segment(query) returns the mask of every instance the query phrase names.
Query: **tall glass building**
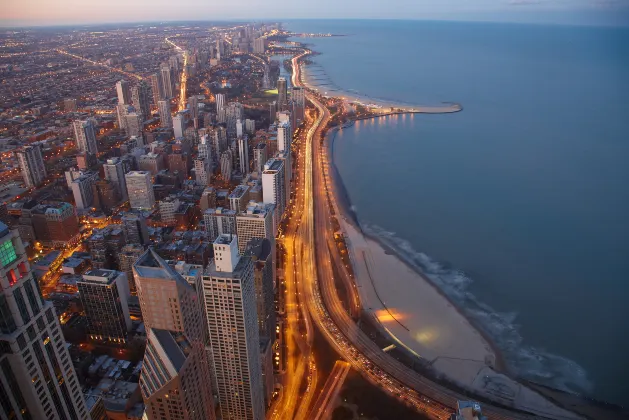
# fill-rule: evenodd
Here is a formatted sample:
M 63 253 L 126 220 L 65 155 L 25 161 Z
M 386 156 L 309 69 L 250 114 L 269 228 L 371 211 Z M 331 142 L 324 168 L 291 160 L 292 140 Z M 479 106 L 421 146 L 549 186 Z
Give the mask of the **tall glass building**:
M 37 282 L 31 272 L 23 245 L 17 231 L 10 231 L 6 225 L 0 222 L 0 418 L 23 420 L 88 420 L 89 418 L 81 389 L 62 335 L 60 325 L 52 304 L 42 299 Z

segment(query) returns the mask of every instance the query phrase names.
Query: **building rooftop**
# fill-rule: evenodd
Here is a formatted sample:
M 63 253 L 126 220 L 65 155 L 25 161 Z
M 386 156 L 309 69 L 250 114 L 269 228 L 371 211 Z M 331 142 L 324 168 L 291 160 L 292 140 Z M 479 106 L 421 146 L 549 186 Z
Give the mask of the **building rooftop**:
M 264 174 L 268 171 L 278 171 L 283 164 L 283 161 L 278 159 L 269 159 L 265 165 L 264 166 Z
M 260 218 L 264 218 L 268 213 L 272 213 L 275 205 L 271 203 L 267 203 L 251 201 L 248 204 L 245 212 L 241 212 L 238 216 L 243 216 L 247 217 L 252 216 Z
M 239 198 L 245 195 L 249 189 L 249 185 L 238 185 L 231 193 L 229 196 L 230 200 L 232 198 Z
M 157 340 L 176 370 L 178 371 L 182 368 L 191 349 L 190 343 L 187 340 L 184 334 L 161 329 L 152 329 L 154 336 Z
M 159 256 L 153 248 L 149 248 L 136 262 L 133 266 L 133 271 L 142 277 L 176 281 L 186 285 L 188 287 L 190 287 L 183 277 L 165 262 L 163 258 Z
M 207 267 L 205 274 L 206 276 L 210 276 L 213 278 L 238 279 L 242 279 L 247 267 L 247 265 L 251 263 L 251 258 L 246 256 L 241 256 L 235 268 L 231 271 L 217 271 L 216 268 L 215 262 L 213 259 Z
M 234 210 L 221 207 L 217 207 L 219 208 L 214 208 L 208 209 L 203 213 L 206 214 L 213 214 L 229 216 L 235 216 L 237 212 Z
M 92 269 L 83 274 L 83 280 L 80 282 L 87 283 L 111 284 L 121 273 L 115 270 L 101 269 Z

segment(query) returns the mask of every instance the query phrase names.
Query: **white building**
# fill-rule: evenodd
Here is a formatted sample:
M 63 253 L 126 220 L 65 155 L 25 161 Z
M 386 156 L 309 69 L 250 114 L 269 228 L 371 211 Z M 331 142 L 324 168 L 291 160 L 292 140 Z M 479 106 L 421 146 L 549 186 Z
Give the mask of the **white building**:
M 246 119 L 245 122 L 245 131 L 250 135 L 254 135 L 255 133 L 255 120 L 251 119 Z
M 29 146 L 26 146 L 16 152 L 24 183 L 27 188 L 31 188 L 39 186 L 43 182 L 47 175 L 42 151 L 43 147 L 41 143 L 33 143 Z
M 291 142 L 292 144 L 292 134 L 291 127 L 289 122 L 283 122 L 278 125 L 277 130 L 277 137 L 278 151 L 290 150 Z
M 196 185 L 206 186 L 210 185 L 211 175 L 212 169 L 212 165 L 209 159 L 203 159 L 199 158 L 194 160 L 195 179 Z
M 81 152 L 96 154 L 98 153 L 95 130 L 91 120 L 82 121 L 78 120 L 73 122 L 73 126 L 74 130 L 77 149 Z
M 198 147 L 198 158 L 203 159 L 207 159 L 211 161 L 212 157 L 212 147 L 211 142 L 210 135 L 206 134 L 200 138 L 200 141 Z
M 175 214 L 179 208 L 180 202 L 177 198 L 173 196 L 169 196 L 159 201 L 158 205 L 162 222 L 168 225 L 176 225 L 176 219 Z
M 237 248 L 237 237 L 230 235 L 220 235 L 214 242 L 214 257 L 203 276 L 203 293 L 208 332 L 209 349 L 211 362 L 215 378 L 221 418 L 226 419 L 261 420 L 265 419 L 264 396 L 255 292 L 253 265 L 251 258 L 241 256 Z
M 178 113 L 172 118 L 172 122 L 174 130 L 174 134 L 175 138 L 180 138 L 184 137 L 184 133 L 186 126 L 186 119 L 184 115 L 180 113 Z
M 92 186 L 98 179 L 98 173 L 91 172 L 87 172 L 72 181 L 71 186 L 77 210 L 85 210 L 90 208 L 93 203 L 93 191 Z
M 255 238 L 265 238 L 270 240 L 275 248 L 275 205 L 270 203 L 258 203 L 250 201 L 245 211 L 236 215 L 236 232 L 238 236 L 238 246 L 240 252 L 244 252 L 250 239 Z
M 239 138 L 243 136 L 243 124 L 242 120 L 238 119 L 236 122 L 236 134 L 237 138 Z
M 131 104 L 131 94 L 128 81 L 121 80 L 116 83 L 116 88 L 118 100 L 118 104 Z
M 221 93 L 215 95 L 216 104 L 217 110 L 217 114 L 218 114 L 220 110 L 224 108 L 226 103 L 226 95 Z
M 280 220 L 287 205 L 286 188 L 285 161 L 278 159 L 270 159 L 265 165 L 262 175 L 263 202 L 275 204 L 277 213 L 278 220 Z
M 136 209 L 152 209 L 155 203 L 152 181 L 151 180 L 151 174 L 146 171 L 131 171 L 125 175 L 125 177 L 127 188 L 128 196 L 131 208 Z
M 220 207 L 218 208 L 210 208 L 205 211 L 203 216 L 206 232 L 210 241 L 214 241 L 220 234 L 236 234 L 236 211 Z

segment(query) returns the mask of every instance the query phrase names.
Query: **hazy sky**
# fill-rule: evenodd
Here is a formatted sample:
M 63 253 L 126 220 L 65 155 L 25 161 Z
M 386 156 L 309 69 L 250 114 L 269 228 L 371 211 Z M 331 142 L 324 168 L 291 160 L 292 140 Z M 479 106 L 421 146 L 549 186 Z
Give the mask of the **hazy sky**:
M 244 19 L 277 20 L 295 18 L 382 18 L 405 19 L 443 19 L 548 22 L 596 24 L 628 24 L 629 0 L 385 0 L 181 0 L 0 0 L 0 26 L 27 25 L 82 24 L 114 22 L 134 22 L 164 20 L 201 20 Z

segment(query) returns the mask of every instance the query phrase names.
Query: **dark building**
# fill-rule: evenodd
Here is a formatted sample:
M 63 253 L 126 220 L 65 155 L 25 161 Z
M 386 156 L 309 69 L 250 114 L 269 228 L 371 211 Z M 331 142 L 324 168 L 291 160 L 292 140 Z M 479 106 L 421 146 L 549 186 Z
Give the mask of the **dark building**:
M 88 323 L 88 334 L 92 340 L 105 341 L 120 343 L 126 342 L 131 325 L 127 301 L 129 294 L 128 284 L 126 274 L 115 270 L 94 269 L 87 272 L 82 276 L 82 280 L 76 282 Z

